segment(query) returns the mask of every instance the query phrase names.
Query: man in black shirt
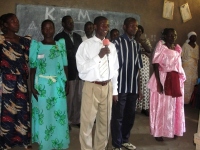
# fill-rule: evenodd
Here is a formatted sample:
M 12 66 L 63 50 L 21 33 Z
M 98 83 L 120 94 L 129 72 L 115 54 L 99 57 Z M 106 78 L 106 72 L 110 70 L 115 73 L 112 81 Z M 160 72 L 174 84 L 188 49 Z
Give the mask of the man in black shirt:
M 80 127 L 80 114 L 81 98 L 83 83 L 83 81 L 79 79 L 78 74 L 75 57 L 77 50 L 79 46 L 82 42 L 82 39 L 80 35 L 74 32 L 73 33 L 74 27 L 74 22 L 71 16 L 64 16 L 62 19 L 62 25 L 64 29 L 63 31 L 59 33 L 55 36 L 55 40 L 60 40 L 58 39 L 64 38 L 65 40 L 67 53 L 68 65 L 68 79 L 67 79 L 69 82 L 69 92 L 67 97 L 68 105 L 68 110 L 69 124 L 75 125 L 79 127 Z

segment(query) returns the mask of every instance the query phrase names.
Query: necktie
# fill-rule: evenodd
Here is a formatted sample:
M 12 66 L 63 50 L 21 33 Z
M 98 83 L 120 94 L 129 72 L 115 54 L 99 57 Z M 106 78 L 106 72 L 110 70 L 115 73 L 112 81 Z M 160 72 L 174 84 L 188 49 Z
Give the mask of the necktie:
M 102 78 L 106 78 L 107 77 L 108 79 L 108 59 L 106 54 L 102 59 L 100 65 L 100 69 L 99 67 L 100 71 L 100 75 Z

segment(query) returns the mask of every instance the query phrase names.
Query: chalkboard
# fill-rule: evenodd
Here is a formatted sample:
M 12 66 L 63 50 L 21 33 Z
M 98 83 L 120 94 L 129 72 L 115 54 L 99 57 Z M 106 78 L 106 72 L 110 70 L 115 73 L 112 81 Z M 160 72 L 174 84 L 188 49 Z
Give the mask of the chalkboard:
M 31 35 L 33 39 L 39 40 L 39 41 L 43 39 L 42 37 L 41 30 L 41 24 L 43 20 L 47 19 L 51 19 L 55 24 L 56 29 L 56 33 L 60 33 L 63 29 L 61 25 L 62 16 L 69 15 L 73 18 L 75 27 L 74 28 L 74 32 L 75 32 L 81 35 L 81 36 L 84 35 L 84 24 L 88 21 L 89 21 L 93 22 L 94 18 L 101 15 L 102 16 L 104 16 L 109 19 L 110 29 L 117 28 L 120 32 L 122 35 L 123 31 L 122 27 L 123 25 L 124 19 L 128 17 L 134 17 L 140 23 L 140 19 L 139 15 L 130 13 L 124 13 L 105 11 L 101 11 L 82 9 L 74 8 L 60 7 L 52 6 L 30 5 L 26 5 L 18 4 L 16 7 L 16 14 L 19 20 L 20 24 L 19 36 L 20 35 Z

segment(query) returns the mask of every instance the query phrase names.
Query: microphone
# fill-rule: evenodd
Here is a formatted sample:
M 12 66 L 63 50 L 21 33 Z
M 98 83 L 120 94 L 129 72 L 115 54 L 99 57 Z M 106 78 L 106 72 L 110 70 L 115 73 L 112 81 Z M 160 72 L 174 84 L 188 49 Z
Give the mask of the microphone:
M 109 39 L 104 39 L 103 41 L 103 45 L 106 47 L 108 47 L 110 43 Z M 108 57 L 108 54 L 107 55 Z
M 108 134 L 109 136 L 108 132 L 109 134 L 108 122 L 109 118 L 108 120 L 108 93 L 107 96 L 107 136 L 109 140 L 109 138 Z M 103 41 L 103 45 L 107 48 L 108 47 L 110 43 L 109 39 L 104 39 Z M 108 81 L 110 78 L 109 79 L 110 76 L 110 72 L 109 61 L 109 57 L 107 53 L 107 57 L 108 67 L 107 65 L 108 69 Z M 109 93 L 109 87 L 107 92 Z
M 109 39 L 104 39 L 103 41 L 103 45 L 106 47 L 108 47 L 108 46 L 110 43 Z

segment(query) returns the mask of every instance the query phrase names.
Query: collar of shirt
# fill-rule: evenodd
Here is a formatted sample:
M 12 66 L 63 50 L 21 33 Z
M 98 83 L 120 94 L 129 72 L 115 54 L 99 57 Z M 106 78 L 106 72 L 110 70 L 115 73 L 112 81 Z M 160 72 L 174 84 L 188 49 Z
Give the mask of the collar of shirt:
M 68 35 L 69 35 L 70 38 L 73 44 L 74 41 L 73 40 L 73 32 L 70 33 L 64 30 L 64 32 Z
M 73 37 L 73 31 L 70 33 L 64 30 L 63 31 L 71 37 Z
M 97 37 L 96 36 L 95 34 L 92 38 L 94 38 L 94 40 L 98 42 L 103 44 L 103 40 L 106 38 L 104 36 L 104 39 L 102 40 Z
M 135 42 L 134 38 L 133 36 L 131 40 L 125 32 L 122 36 L 122 37 L 128 41 L 132 41 Z

